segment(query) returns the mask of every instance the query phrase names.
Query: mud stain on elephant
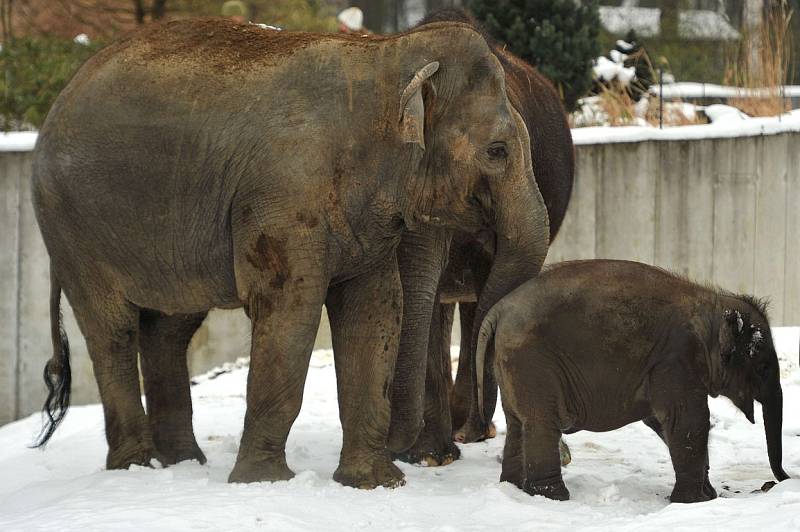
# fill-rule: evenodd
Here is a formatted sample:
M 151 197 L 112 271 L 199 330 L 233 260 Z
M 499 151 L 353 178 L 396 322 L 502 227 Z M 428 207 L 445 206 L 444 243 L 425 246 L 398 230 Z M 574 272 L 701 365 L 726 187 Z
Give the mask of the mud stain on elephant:
M 277 289 L 282 289 L 291 275 L 286 247 L 286 239 L 277 238 L 262 234 L 258 238 L 253 249 L 253 253 L 246 254 L 246 258 L 251 265 L 258 270 L 264 272 L 269 271 L 273 273 L 273 277 L 270 283 L 270 287 Z
M 304 224 L 307 228 L 312 229 L 319 225 L 319 219 L 313 215 L 301 212 L 298 212 L 296 216 L 296 220 L 301 223 Z

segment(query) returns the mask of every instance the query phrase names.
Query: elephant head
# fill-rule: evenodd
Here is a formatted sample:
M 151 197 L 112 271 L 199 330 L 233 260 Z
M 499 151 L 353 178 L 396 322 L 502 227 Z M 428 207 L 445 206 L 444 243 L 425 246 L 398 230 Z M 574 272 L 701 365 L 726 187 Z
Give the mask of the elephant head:
M 726 309 L 721 319 L 718 338 L 721 367 L 719 392 L 730 399 L 745 415 L 750 422 L 755 424 L 753 399 L 761 403 L 765 427 L 768 455 L 771 468 L 777 480 L 781 481 L 789 478 L 782 468 L 782 445 L 781 440 L 783 403 L 778 362 L 763 304 L 753 300 L 745 300 L 745 306 L 737 305 Z
M 429 24 L 416 33 L 459 31 L 470 36 L 457 48 L 457 39 L 448 39 L 442 48 L 431 46 L 426 53 L 433 59 L 415 68 L 415 74 L 402 94 L 398 122 L 402 141 L 413 145 L 419 156 L 419 164 L 409 183 L 410 204 L 404 220 L 411 229 L 432 225 L 473 234 L 487 234 L 494 252 L 494 262 L 480 297 L 475 319 L 480 323 L 491 306 L 506 294 L 539 272 L 544 262 L 549 244 L 549 223 L 547 211 L 533 173 L 529 133 L 522 118 L 509 101 L 503 68 L 479 33 L 464 24 Z M 425 361 L 421 359 L 412 363 L 405 361 L 395 374 L 393 401 L 399 392 L 404 398 L 416 398 L 418 407 L 406 409 L 402 415 L 408 419 L 393 419 L 393 432 L 400 425 L 412 435 L 409 439 L 412 443 L 421 424 Z

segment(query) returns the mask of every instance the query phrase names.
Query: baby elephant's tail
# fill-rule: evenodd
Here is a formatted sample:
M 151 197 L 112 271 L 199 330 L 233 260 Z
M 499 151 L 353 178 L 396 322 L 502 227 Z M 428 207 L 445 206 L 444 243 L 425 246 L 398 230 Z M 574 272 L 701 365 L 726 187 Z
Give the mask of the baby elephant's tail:
M 485 422 L 484 404 L 485 386 L 485 373 L 487 364 L 491 365 L 493 362 L 494 349 L 489 349 L 491 341 L 493 342 L 498 319 L 497 304 L 488 313 L 482 323 L 478 336 L 476 354 L 476 374 L 478 402 L 478 409 L 481 421 Z M 486 361 L 488 351 L 490 360 Z
M 68 339 L 63 327 L 60 305 L 61 293 L 61 286 L 52 270 L 51 263 L 51 286 L 50 305 L 51 335 L 53 347 L 53 356 L 45 365 L 43 377 L 48 390 L 48 394 L 43 408 L 43 412 L 47 418 L 40 434 L 33 447 L 40 447 L 47 443 L 65 416 L 70 404 L 71 378 L 70 355 Z

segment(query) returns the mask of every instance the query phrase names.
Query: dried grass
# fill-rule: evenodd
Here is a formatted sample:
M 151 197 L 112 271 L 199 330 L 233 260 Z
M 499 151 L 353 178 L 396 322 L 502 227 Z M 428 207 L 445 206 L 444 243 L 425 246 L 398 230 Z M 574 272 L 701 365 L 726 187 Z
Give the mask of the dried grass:
M 636 122 L 636 103 L 626 89 L 619 83 L 615 81 L 608 86 L 603 86 L 601 92 L 598 94 L 600 107 L 607 117 L 608 124 L 612 126 L 630 125 Z
M 638 102 L 633 99 L 629 90 L 615 80 L 607 86 L 603 86 L 598 96 L 598 106 L 605 115 L 606 121 L 610 126 L 639 125 L 648 124 L 652 126 L 680 126 L 706 123 L 705 119 L 697 114 L 687 115 L 684 111 L 684 102 L 674 98 L 669 101 L 665 101 L 663 111 L 659 110 L 659 100 L 657 95 L 649 94 L 644 86 L 634 84 L 634 89 L 645 94 L 641 97 L 648 100 L 644 102 Z M 643 63 L 650 71 L 650 79 L 658 81 L 658 76 L 646 51 L 641 48 L 634 57 L 636 63 Z M 667 61 L 662 58 L 662 63 Z
M 744 88 L 756 93 L 729 99 L 728 103 L 751 116 L 773 116 L 781 114 L 790 109 L 789 102 L 783 97 L 782 88 L 787 82 L 791 73 L 792 37 L 791 23 L 792 12 L 786 0 L 777 0 L 767 9 L 760 27 L 744 32 L 736 57 L 729 61 L 726 69 L 725 84 Z

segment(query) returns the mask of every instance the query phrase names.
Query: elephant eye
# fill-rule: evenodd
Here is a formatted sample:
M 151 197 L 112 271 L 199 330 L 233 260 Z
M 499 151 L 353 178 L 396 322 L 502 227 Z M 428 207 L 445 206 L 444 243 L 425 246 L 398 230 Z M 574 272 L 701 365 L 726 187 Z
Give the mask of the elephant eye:
M 492 144 L 487 150 L 488 156 L 492 159 L 506 159 L 508 155 L 505 143 L 500 142 Z

